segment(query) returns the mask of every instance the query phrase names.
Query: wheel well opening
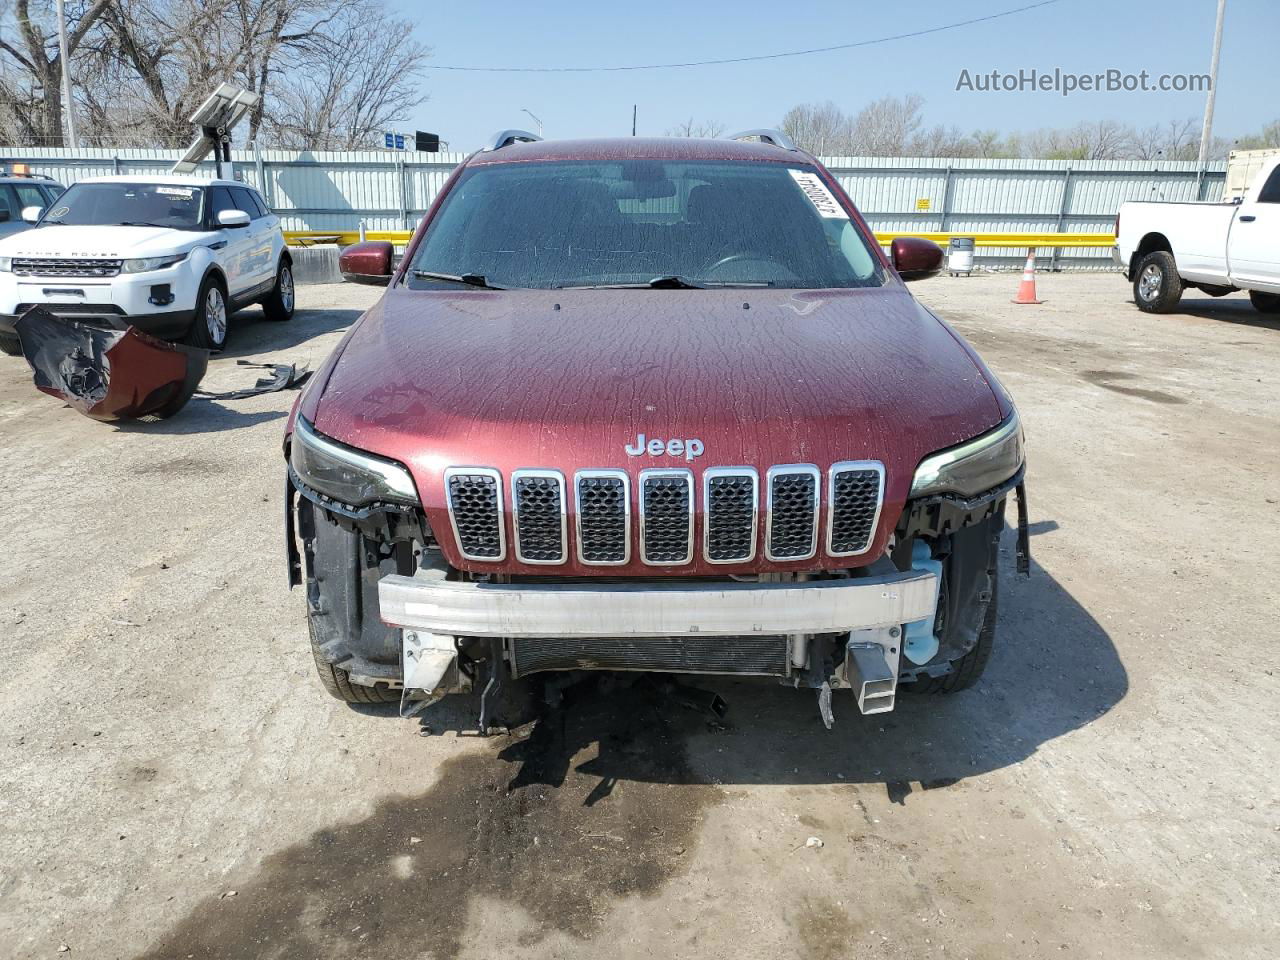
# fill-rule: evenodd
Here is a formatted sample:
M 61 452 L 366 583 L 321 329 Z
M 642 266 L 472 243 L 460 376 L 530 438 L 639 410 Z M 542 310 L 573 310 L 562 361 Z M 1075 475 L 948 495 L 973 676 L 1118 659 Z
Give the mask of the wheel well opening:
M 212 280 L 217 283 L 225 295 L 228 289 L 226 278 L 222 271 L 216 268 L 211 268 L 206 272 L 204 280 L 207 281 Z
M 1163 234 L 1157 233 L 1148 233 L 1141 241 L 1135 253 L 1135 259 L 1139 258 L 1155 251 L 1173 252 L 1171 244 Z

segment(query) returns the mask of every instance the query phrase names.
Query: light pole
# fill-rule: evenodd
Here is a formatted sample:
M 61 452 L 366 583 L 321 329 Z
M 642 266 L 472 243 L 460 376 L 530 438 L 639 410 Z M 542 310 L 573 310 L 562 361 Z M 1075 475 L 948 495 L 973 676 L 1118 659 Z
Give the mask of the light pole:
M 538 130 L 537 130 L 539 138 L 542 138 L 543 134 L 543 123 L 536 115 L 526 108 L 522 108 L 522 111 L 529 115 L 536 122 Z
M 62 97 L 64 104 L 66 144 L 74 149 L 77 145 L 72 94 L 71 67 L 69 58 L 64 0 L 57 0 L 56 7 L 58 30 L 59 53 L 62 83 Z
M 1216 23 L 1210 69 L 1210 88 L 1207 96 L 1198 159 L 1199 167 L 1204 169 L 1211 141 L 1214 108 L 1217 86 L 1221 44 L 1226 0 L 1218 0 Z

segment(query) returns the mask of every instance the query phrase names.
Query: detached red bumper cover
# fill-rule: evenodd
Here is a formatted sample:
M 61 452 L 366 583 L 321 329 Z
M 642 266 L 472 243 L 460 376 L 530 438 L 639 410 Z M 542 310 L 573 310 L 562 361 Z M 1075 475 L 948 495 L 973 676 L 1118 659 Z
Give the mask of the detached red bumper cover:
M 37 306 L 22 316 L 15 325 L 24 356 L 33 372 L 36 388 L 64 400 L 87 417 L 104 421 L 136 418 L 149 415 L 168 417 L 178 412 L 191 398 L 208 367 L 209 351 L 162 341 L 131 326 L 123 330 L 105 329 L 58 317 Z

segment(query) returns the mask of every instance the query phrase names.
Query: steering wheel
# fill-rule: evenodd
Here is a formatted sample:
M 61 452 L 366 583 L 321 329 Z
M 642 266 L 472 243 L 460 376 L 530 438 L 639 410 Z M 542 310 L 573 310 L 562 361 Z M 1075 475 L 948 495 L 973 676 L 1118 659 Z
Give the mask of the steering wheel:
M 753 261 L 774 264 L 778 263 L 774 257 L 755 251 L 746 251 L 726 255 L 703 271 L 709 273 L 726 265 L 736 262 L 745 261 L 749 262 Z

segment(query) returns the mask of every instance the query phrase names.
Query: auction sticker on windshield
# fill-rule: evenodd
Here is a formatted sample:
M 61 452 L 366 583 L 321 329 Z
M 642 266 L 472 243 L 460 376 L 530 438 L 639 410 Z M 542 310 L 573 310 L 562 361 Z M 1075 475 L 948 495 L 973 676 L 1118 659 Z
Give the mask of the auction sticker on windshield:
M 837 219 L 849 219 L 849 215 L 841 206 L 816 173 L 795 169 L 788 169 L 791 176 L 822 217 Z

